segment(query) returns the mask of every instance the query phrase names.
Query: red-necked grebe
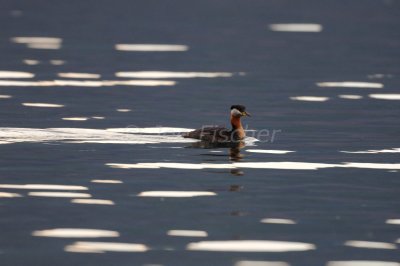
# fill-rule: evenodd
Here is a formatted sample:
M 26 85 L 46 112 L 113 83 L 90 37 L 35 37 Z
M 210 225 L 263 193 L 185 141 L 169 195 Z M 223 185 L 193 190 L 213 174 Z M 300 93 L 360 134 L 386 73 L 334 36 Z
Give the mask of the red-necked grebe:
M 246 107 L 242 105 L 231 105 L 230 120 L 233 129 L 230 130 L 224 127 L 216 126 L 218 127 L 205 127 L 183 134 L 183 137 L 188 138 L 192 138 L 201 140 L 206 142 L 215 143 L 221 143 L 238 142 L 244 140 L 246 135 L 241 122 L 241 117 L 245 116 L 249 116 L 251 115 L 245 111 Z

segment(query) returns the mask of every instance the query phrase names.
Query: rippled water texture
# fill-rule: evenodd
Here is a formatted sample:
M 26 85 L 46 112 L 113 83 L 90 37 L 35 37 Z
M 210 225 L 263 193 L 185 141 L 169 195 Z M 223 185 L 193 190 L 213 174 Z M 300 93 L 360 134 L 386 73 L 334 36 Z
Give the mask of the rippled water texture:
M 392 0 L 336 1 L 316 0 L 294 1 L 278 0 L 130 1 L 126 0 L 48 1 L 2 0 L 0 6 L 0 229 L 0 266 L 34 265 L 47 266 L 94 265 L 113 266 L 400 266 L 400 61 L 400 2 Z M 182 137 L 181 134 L 204 126 L 229 125 L 230 105 L 244 104 L 251 116 L 242 119 L 247 135 L 244 145 L 213 145 Z

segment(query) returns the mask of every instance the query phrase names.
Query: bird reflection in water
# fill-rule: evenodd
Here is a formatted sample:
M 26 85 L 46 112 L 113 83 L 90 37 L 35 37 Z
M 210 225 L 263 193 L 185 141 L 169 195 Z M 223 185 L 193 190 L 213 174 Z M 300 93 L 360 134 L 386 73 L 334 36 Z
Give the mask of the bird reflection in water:
M 228 158 L 230 162 L 240 162 L 244 157 L 245 156 L 241 153 L 241 149 L 245 147 L 245 142 L 243 141 L 224 143 L 213 143 L 202 141 L 199 142 L 193 143 L 190 144 L 192 145 L 187 148 L 209 149 L 219 149 L 228 148 L 229 150 Z M 206 162 L 207 161 L 218 161 L 210 158 L 221 157 L 227 157 L 226 153 L 222 154 L 213 154 L 208 153 L 204 154 L 200 154 L 203 156 L 207 156 Z M 244 173 L 241 169 L 237 168 L 232 168 L 234 169 L 230 169 L 230 173 L 233 175 L 239 176 L 244 175 Z
M 229 157 L 230 161 L 234 162 L 238 162 L 242 160 L 244 157 L 244 155 L 240 153 L 240 150 L 245 147 L 245 143 L 243 142 L 238 142 L 240 143 L 235 143 L 237 144 L 233 147 L 230 147 L 229 153 Z M 230 170 L 230 173 L 233 175 L 239 176 L 244 175 L 244 173 L 241 169 L 237 168 L 235 168 Z

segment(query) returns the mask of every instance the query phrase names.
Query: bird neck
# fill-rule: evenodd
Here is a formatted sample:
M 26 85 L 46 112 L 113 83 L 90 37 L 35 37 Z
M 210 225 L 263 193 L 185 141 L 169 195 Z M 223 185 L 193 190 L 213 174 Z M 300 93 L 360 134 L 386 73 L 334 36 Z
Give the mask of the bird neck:
M 235 133 L 239 139 L 243 139 L 245 136 L 245 132 L 242 125 L 241 121 L 240 116 L 235 116 L 231 115 L 230 121 L 232 126 L 232 131 L 235 132 Z

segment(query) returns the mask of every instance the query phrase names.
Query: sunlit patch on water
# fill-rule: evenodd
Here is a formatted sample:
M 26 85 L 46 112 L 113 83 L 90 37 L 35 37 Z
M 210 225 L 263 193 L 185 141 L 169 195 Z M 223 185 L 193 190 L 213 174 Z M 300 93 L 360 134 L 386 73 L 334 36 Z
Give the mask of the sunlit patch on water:
M 115 204 L 112 200 L 98 199 L 73 199 L 72 198 L 71 203 L 81 204 L 96 205 L 115 205 Z
M 385 261 L 371 260 L 350 260 L 348 261 L 331 261 L 326 264 L 326 266 L 400 266 L 400 263 L 396 262 Z
M 169 230 L 167 233 L 167 235 L 171 236 L 188 237 L 207 237 L 208 235 L 206 231 L 190 230 Z
M 320 87 L 336 87 L 355 88 L 382 88 L 385 86 L 381 83 L 363 82 L 348 81 L 344 81 L 346 82 L 320 82 L 315 84 Z
M 290 266 L 290 264 L 286 262 L 276 261 L 239 261 L 235 263 L 234 266 Z
M 23 196 L 17 193 L 1 192 L 0 193 L 0 198 L 10 198 L 21 197 Z
M 400 100 L 400 94 L 369 94 L 369 97 L 374 99 L 387 100 Z
M 177 169 L 192 169 L 196 170 L 203 169 L 227 169 L 242 168 L 265 169 L 299 170 L 315 170 L 338 167 L 343 168 L 355 168 L 372 169 L 395 170 L 400 169 L 400 164 L 384 163 L 356 163 L 350 162 L 339 164 L 316 163 L 302 162 L 235 162 L 227 164 L 198 163 L 200 164 L 188 163 L 160 162 L 153 163 L 136 163 L 132 164 L 112 163 L 107 163 L 106 165 L 112 168 L 127 169 L 139 169 L 137 168 L 150 169 L 168 168 Z
M 131 144 L 168 143 L 191 143 L 197 141 L 195 140 L 181 137 L 179 132 L 186 129 L 156 127 L 152 128 L 132 128 L 122 129 L 118 128 L 112 129 L 96 129 L 74 128 L 50 128 L 46 129 L 24 128 L 0 128 L 0 144 L 7 144 L 25 142 L 47 143 L 50 142 L 77 143 Z M 160 132 L 174 132 L 178 134 L 167 134 L 161 135 Z
M 400 163 L 364 163 L 350 162 L 346 162 L 342 167 L 350 168 L 354 168 L 373 169 L 380 169 L 395 170 L 399 170 L 400 168 Z
M 67 252 L 90 253 L 94 253 L 117 252 L 145 252 L 149 250 L 149 249 L 146 245 L 133 243 L 106 242 L 97 242 L 79 241 L 65 247 L 64 250 Z
M 65 192 L 29 192 L 28 194 L 29 196 L 42 197 L 46 197 L 65 198 L 90 198 L 91 196 L 90 194 L 84 193 Z
M 391 243 L 380 242 L 364 241 L 349 240 L 344 243 L 345 246 L 360 248 L 375 249 L 397 249 L 396 245 Z
M 386 219 L 386 224 L 400 225 L 400 219 L 388 219 L 387 221 Z
M 9 99 L 13 97 L 10 95 L 0 95 L 0 99 Z
M 175 45 L 169 44 L 115 44 L 115 49 L 119 51 L 124 51 L 145 52 L 177 52 L 186 51 L 190 48 L 186 45 L 179 45 L 173 44 Z
M 184 128 L 164 127 L 147 127 L 143 128 L 133 127 L 129 127 L 125 128 L 111 128 L 107 129 L 107 131 L 119 133 L 130 133 L 137 134 L 141 133 L 146 134 L 154 134 L 173 133 L 178 133 L 189 132 L 193 130 L 193 129 Z
M 130 112 L 133 110 L 125 108 L 119 108 L 121 109 L 116 109 L 117 112 Z
M 290 219 L 274 218 L 265 218 L 260 221 L 261 223 L 276 224 L 296 224 L 296 222 L 295 221 Z
M 29 87 L 84 87 L 102 87 L 125 86 L 141 86 L 145 87 L 164 86 L 173 86 L 177 83 L 175 81 L 167 80 L 59 80 L 25 81 L 0 80 L 0 86 Z
M 48 108 L 60 108 L 65 106 L 61 104 L 44 103 L 22 103 L 23 106 L 31 107 Z
M 217 164 L 205 163 L 196 164 L 184 163 L 160 162 L 158 163 L 145 163 L 127 164 L 109 163 L 105 164 L 112 168 L 131 169 L 139 168 L 150 169 L 168 168 L 179 169 L 223 169 L 246 168 L 271 169 L 303 170 L 316 170 L 320 168 L 326 168 L 335 167 L 334 165 L 328 164 L 313 163 L 293 162 L 256 162 L 252 163 L 248 162 L 242 163 Z
M 101 87 L 124 86 L 151 86 L 149 87 L 158 86 L 173 86 L 177 83 L 175 81 L 163 80 L 101 80 L 103 81 L 97 80 L 56 80 L 34 81 L 24 81 L 4 80 L 0 80 L 0 86 L 29 87 L 53 87 L 57 86 L 66 87 Z
M 291 100 L 302 101 L 321 102 L 324 102 L 329 100 L 330 99 L 329 97 L 315 96 L 297 96 L 295 97 L 290 97 Z
M 86 117 L 64 117 L 66 118 L 62 118 L 62 120 L 71 121 L 86 121 L 90 118 Z
M 316 246 L 313 244 L 298 242 L 281 241 L 263 240 L 230 240 L 226 241 L 204 241 L 187 244 L 186 250 L 203 251 L 232 252 L 283 252 L 302 251 L 315 250 Z
M 390 74 L 371 74 L 366 76 L 370 79 L 380 79 L 387 78 L 391 78 L 394 76 Z
M 90 181 L 93 183 L 97 183 L 110 184 L 120 184 L 124 183 L 120 180 L 111 180 L 99 179 L 95 179 Z
M 268 28 L 272 31 L 287 32 L 321 32 L 323 28 L 321 24 L 309 23 L 288 23 L 284 24 L 270 24 Z
M 197 169 L 195 170 L 204 169 L 232 169 L 236 167 L 232 164 L 208 164 L 204 163 L 200 164 L 182 163 L 170 163 L 161 162 L 159 163 L 143 163 L 129 164 L 111 163 L 107 163 L 106 165 L 112 168 L 127 169 L 135 169 L 139 168 L 148 169 L 170 168 L 175 169 Z
M 339 95 L 338 97 L 343 99 L 356 100 L 361 99 L 364 97 L 360 95 L 350 95 L 346 94 L 344 95 Z
M 101 77 L 101 75 L 100 74 L 86 73 L 79 73 L 72 72 L 68 73 L 58 73 L 57 75 L 62 78 L 69 78 L 86 79 L 97 79 Z
M 10 78 L 14 79 L 21 78 L 33 78 L 35 75 L 32 73 L 27 72 L 11 71 L 0 71 L 0 78 Z
M 357 151 L 339 151 L 343 153 L 358 154 L 369 154 L 386 153 L 400 153 L 400 148 L 392 148 L 390 149 L 375 150 Z
M 295 152 L 296 151 L 280 150 L 269 150 L 253 149 L 247 149 L 246 152 L 256 153 L 260 153 L 275 154 L 286 154 Z
M 24 59 L 22 62 L 27 65 L 36 65 L 40 64 L 40 61 L 39 60 L 29 59 Z
M 146 79 L 150 78 L 152 79 L 173 78 L 209 78 L 228 77 L 232 77 L 234 73 L 224 72 L 182 72 L 160 71 L 134 71 L 132 72 L 118 72 L 114 74 L 118 77 L 127 78 L 142 78 Z
M 203 191 L 145 191 L 140 193 L 136 196 L 143 197 L 190 197 L 209 196 L 216 196 L 217 194 L 213 192 Z
M 25 184 L 21 185 L 15 184 L 0 184 L 0 188 L 11 189 L 16 189 L 35 190 L 88 190 L 88 188 L 86 187 L 80 186 L 66 185 L 62 185 L 42 184 Z
M 69 238 L 90 238 L 111 237 L 118 237 L 121 235 L 116 231 L 103 230 L 93 229 L 71 228 L 58 228 L 54 229 L 40 230 L 32 232 L 32 236 L 43 237 Z
M 62 44 L 62 40 L 61 38 L 47 37 L 15 37 L 11 38 L 11 41 L 15 43 L 24 44 L 29 48 L 38 49 L 60 49 Z
M 102 116 L 92 116 L 93 119 L 102 120 L 106 118 Z
M 54 60 L 50 60 L 50 64 L 53 65 L 60 66 L 58 65 L 63 65 L 67 62 L 65 60 L 53 59 Z

